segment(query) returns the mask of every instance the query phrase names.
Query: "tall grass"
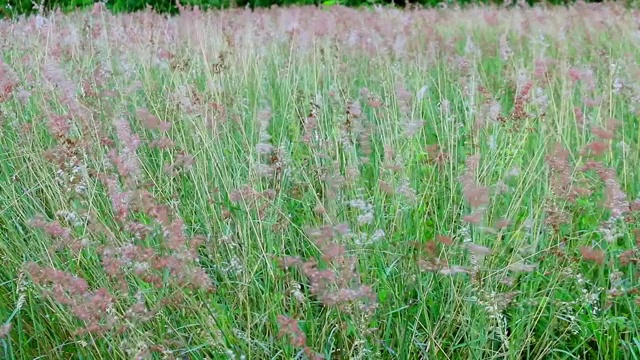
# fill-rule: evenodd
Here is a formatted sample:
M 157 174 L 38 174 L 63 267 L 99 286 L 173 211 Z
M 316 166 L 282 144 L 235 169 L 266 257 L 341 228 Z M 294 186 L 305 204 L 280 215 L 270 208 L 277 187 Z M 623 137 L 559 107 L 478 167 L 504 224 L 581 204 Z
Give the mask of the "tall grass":
M 314 359 L 640 359 L 640 297 L 638 289 L 640 184 L 640 86 L 638 13 L 615 5 L 578 5 L 568 8 L 481 8 L 402 11 L 390 9 L 302 8 L 210 12 L 182 9 L 180 16 L 168 18 L 148 12 L 114 16 L 99 6 L 84 13 L 44 15 L 0 23 L 2 58 L 0 65 L 0 251 L 0 357 L 8 359 L 147 359 Z

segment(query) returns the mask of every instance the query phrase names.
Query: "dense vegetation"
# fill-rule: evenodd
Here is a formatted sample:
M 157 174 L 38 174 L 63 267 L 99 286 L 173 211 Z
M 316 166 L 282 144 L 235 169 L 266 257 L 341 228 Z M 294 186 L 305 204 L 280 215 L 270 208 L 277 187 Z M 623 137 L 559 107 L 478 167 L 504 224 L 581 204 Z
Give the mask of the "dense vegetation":
M 149 11 L 117 15 L 98 5 L 82 12 L 50 14 L 0 21 L 0 359 L 321 359 L 640 359 L 640 150 L 640 47 L 639 12 L 616 5 L 578 5 L 567 8 L 492 8 L 413 10 L 333 7 L 211 11 L 183 10 L 179 16 L 167 17 Z
M 133 12 L 152 8 L 155 12 L 177 14 L 180 7 L 198 7 L 202 10 L 211 9 L 226 9 L 238 7 L 245 7 L 256 8 L 278 6 L 303 6 L 307 5 L 324 6 L 339 5 L 353 7 L 363 7 L 378 5 L 389 5 L 399 7 L 410 6 L 435 7 L 457 5 L 467 6 L 474 4 L 486 4 L 503 5 L 521 3 L 531 5 L 535 4 L 562 5 L 573 3 L 573 0 L 514 0 L 508 1 L 500 0 L 359 0 L 177 0 L 109 0 L 104 3 L 111 12 Z M 13 17 L 24 14 L 33 14 L 39 11 L 49 11 L 59 9 L 63 11 L 72 11 L 92 6 L 99 1 L 91 0 L 0 0 L 0 12 L 7 16 Z M 587 2 L 601 2 L 602 0 L 590 0 Z M 635 1 L 627 0 L 627 4 Z

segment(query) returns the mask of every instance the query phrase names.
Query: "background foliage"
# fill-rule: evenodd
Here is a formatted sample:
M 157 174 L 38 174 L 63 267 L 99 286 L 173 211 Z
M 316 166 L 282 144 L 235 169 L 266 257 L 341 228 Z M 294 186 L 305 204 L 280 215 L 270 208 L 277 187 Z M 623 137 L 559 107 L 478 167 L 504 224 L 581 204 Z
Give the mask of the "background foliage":
M 253 8 L 260 7 L 306 5 L 321 5 L 325 6 L 338 5 L 356 7 L 360 6 L 387 5 L 405 6 L 409 4 L 431 7 L 455 4 L 463 5 L 480 3 L 503 4 L 504 0 L 408 0 L 273 0 L 181 0 L 181 4 L 188 7 L 197 6 L 203 9 L 213 8 L 217 9 L 235 7 L 244 7 L 248 6 Z M 0 0 L 0 11 L 6 16 L 12 16 L 36 13 L 39 6 L 44 10 L 60 9 L 64 11 L 70 11 L 90 6 L 98 1 L 92 0 L 40 0 L 36 6 L 33 0 Z M 159 12 L 173 14 L 178 13 L 178 7 L 174 0 L 107 0 L 107 8 L 115 12 L 131 12 L 143 10 L 150 7 Z M 548 0 L 543 2 L 553 5 L 565 5 L 574 1 L 566 0 Z M 530 5 L 542 2 L 535 0 L 525 0 Z M 602 2 L 597 0 L 588 2 Z

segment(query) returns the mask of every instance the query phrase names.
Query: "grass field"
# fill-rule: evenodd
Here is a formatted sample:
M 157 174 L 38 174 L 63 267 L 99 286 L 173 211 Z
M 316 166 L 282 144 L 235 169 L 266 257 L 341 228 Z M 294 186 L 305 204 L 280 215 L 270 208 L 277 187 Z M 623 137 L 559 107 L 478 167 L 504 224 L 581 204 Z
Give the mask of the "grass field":
M 169 18 L 149 12 L 115 16 L 98 7 L 81 13 L 47 15 L 0 23 L 0 359 L 640 359 L 640 46 L 639 11 L 626 10 L 620 5 L 578 5 L 568 8 L 449 8 L 407 11 L 389 9 L 303 8 L 209 12 L 185 9 L 179 16 Z

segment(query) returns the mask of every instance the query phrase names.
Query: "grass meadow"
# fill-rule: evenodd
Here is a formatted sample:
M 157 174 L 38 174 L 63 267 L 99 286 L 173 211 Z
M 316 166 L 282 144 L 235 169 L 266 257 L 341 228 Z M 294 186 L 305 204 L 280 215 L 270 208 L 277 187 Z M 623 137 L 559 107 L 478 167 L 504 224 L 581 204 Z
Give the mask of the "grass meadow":
M 83 12 L 47 14 L 0 22 L 0 359 L 640 359 L 640 43 L 639 12 L 616 4 L 579 4 L 569 7 L 489 7 L 421 9 L 282 8 L 204 12 L 186 8 L 172 18 L 148 11 L 115 15 L 98 5 Z

